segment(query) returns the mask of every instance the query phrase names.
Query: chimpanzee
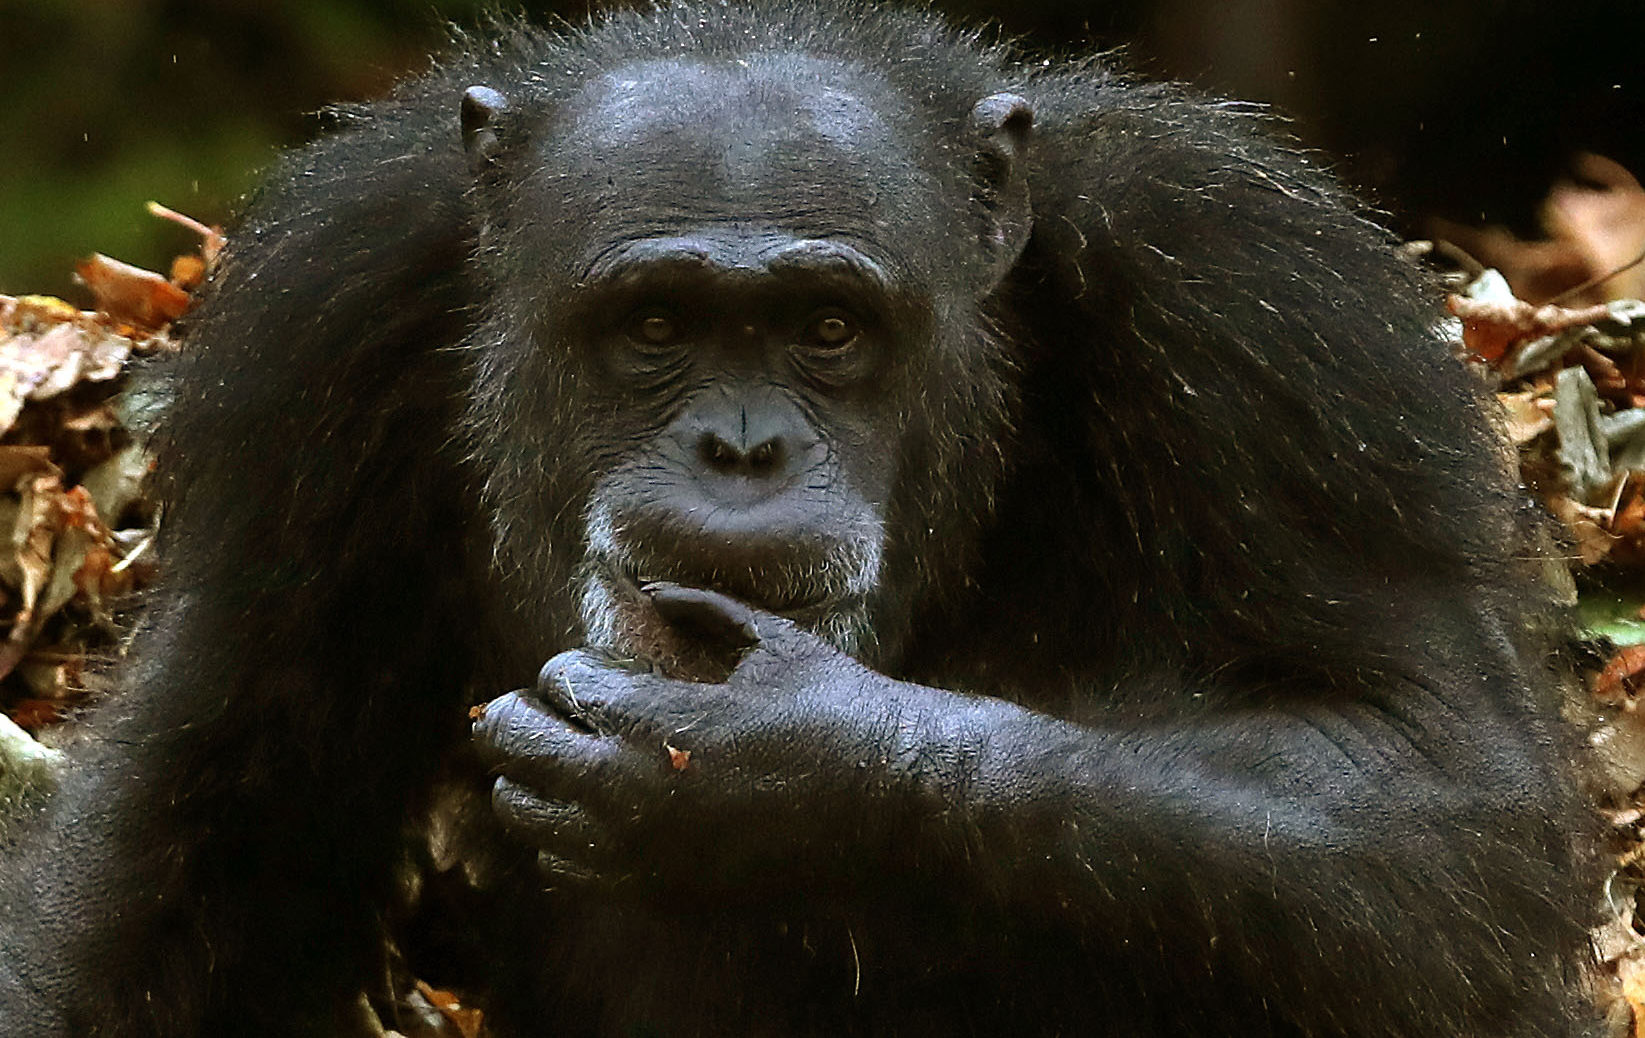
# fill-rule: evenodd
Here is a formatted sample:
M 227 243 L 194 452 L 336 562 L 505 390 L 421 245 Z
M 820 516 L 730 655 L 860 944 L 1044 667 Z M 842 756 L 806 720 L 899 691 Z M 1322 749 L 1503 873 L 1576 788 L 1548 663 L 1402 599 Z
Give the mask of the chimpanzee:
M 1548 671 L 1531 635 L 1547 597 L 1525 556 L 1533 542 L 1476 384 L 1435 333 L 1429 287 L 1311 156 L 1273 138 L 1255 110 L 1125 78 L 1098 60 L 1038 61 L 923 13 L 819 0 L 686 1 L 554 33 L 514 25 L 476 40 L 284 162 L 248 210 L 179 360 L 162 447 L 166 578 L 66 785 L 13 830 L 0 910 L 0 1029 L 6 1036 L 336 1034 L 380 966 L 384 934 L 454 974 L 502 1035 L 1572 1036 L 1584 1029 L 1570 991 L 1584 898 Z

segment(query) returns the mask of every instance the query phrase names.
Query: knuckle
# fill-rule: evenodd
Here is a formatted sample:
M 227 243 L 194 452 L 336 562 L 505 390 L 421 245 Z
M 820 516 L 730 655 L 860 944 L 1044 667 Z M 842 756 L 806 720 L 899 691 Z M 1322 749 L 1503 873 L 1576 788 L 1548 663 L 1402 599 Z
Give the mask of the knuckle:
M 558 654 L 545 663 L 539 672 L 537 682 L 538 688 L 557 689 L 568 679 L 587 678 L 597 673 L 602 669 L 598 660 L 593 654 L 584 649 L 573 649 Z
M 499 776 L 493 782 L 491 792 L 491 802 L 494 810 L 505 819 L 513 819 L 522 816 L 526 811 L 530 802 L 535 798 L 520 785 L 506 777 Z

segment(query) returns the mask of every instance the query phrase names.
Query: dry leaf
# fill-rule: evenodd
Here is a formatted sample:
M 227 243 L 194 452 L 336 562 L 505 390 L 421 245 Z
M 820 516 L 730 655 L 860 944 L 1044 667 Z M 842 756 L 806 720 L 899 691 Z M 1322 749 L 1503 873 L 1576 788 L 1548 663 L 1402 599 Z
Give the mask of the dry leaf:
M 678 748 L 665 741 L 663 745 L 668 754 L 670 764 L 674 771 L 684 771 L 689 764 L 692 756 L 691 751 Z
M 50 448 L 42 445 L 0 445 L 0 488 L 15 488 L 25 476 L 44 474 L 60 475 L 59 470 L 50 458 Z
M 1645 644 L 1622 648 L 1607 662 L 1601 672 L 1591 680 L 1590 687 L 1594 698 L 1599 702 L 1614 706 L 1631 706 L 1635 680 L 1645 669 Z
M 187 292 L 173 284 L 160 274 L 116 260 L 101 254 L 95 254 L 75 266 L 77 276 L 92 292 L 99 310 L 118 322 L 146 331 L 158 330 L 184 314 L 190 306 L 191 299 Z
M 1617 272 L 1645 250 L 1645 190 L 1623 166 L 1602 156 L 1582 153 L 1573 161 L 1573 176 L 1554 185 L 1540 212 L 1545 240 L 1525 240 L 1500 227 L 1475 228 L 1442 220 L 1432 220 L 1431 235 L 1455 244 L 1484 265 L 1501 271 L 1521 299 L 1551 300 L 1578 289 L 1572 304 L 1593 303 L 1645 295 L 1645 266 Z
M 1520 299 L 1473 299 L 1460 295 L 1451 295 L 1447 302 L 1448 309 L 1463 322 L 1463 342 L 1473 354 L 1490 364 L 1500 361 L 1514 345 L 1572 328 L 1588 325 L 1608 317 L 1611 312 L 1603 305 L 1573 309 L 1550 305 L 1537 307 Z
M 1645 252 L 1645 189 L 1622 165 L 1599 155 L 1580 154 L 1574 162 L 1575 179 L 1562 181 L 1554 186 L 1541 212 L 1543 226 L 1554 240 L 1569 242 L 1580 255 L 1588 273 L 1585 281 L 1617 271 Z M 1602 300 L 1645 297 L 1645 265 L 1625 270 L 1584 292 L 1584 298 Z
M 419 992 L 439 1011 L 442 1016 L 456 1027 L 463 1038 L 483 1038 L 483 1013 L 477 1009 L 463 1007 L 453 993 L 435 989 L 419 979 L 416 986 Z

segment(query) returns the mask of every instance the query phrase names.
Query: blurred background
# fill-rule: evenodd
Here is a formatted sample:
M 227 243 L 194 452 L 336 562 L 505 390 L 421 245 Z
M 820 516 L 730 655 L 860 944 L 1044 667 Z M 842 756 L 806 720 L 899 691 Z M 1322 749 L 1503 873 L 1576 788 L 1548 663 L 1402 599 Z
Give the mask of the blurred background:
M 1269 102 L 1293 117 L 1295 133 L 1322 151 L 1408 235 L 1421 235 L 1436 217 L 1471 226 L 1502 225 L 1525 237 L 1537 236 L 1539 205 L 1553 183 L 1579 169 L 1582 153 L 1601 153 L 1639 175 L 1645 162 L 1645 0 L 937 0 L 935 6 L 967 19 L 990 19 L 1047 54 L 1126 45 L 1126 62 L 1148 74 L 1188 80 L 1212 91 Z M 76 259 L 95 250 L 156 269 L 193 244 L 188 234 L 146 215 L 142 204 L 152 198 L 209 222 L 225 222 L 278 147 L 302 141 L 320 130 L 316 111 L 329 101 L 371 97 L 441 44 L 443 22 L 475 23 L 482 0 L 0 0 L 0 293 L 47 292 L 86 301 L 67 273 Z M 591 5 L 581 0 L 523 5 L 545 16 L 583 19 Z

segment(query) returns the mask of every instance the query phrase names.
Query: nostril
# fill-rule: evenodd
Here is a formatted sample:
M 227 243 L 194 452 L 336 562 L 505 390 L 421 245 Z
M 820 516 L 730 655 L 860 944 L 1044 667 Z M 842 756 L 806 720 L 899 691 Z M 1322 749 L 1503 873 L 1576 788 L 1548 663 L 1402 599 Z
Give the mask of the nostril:
M 713 433 L 703 433 L 696 443 L 697 455 L 706 467 L 722 473 L 740 473 L 757 476 L 769 475 L 783 464 L 784 452 L 781 439 L 774 437 L 746 450 L 737 447 L 728 440 Z
M 708 465 L 717 469 L 732 469 L 739 463 L 739 453 L 726 441 L 711 433 L 705 433 L 699 440 L 697 447 L 699 457 Z
M 754 448 L 748 455 L 750 466 L 757 470 L 768 470 L 775 467 L 780 459 L 780 453 L 777 441 L 769 440 Z

